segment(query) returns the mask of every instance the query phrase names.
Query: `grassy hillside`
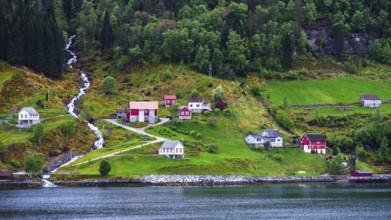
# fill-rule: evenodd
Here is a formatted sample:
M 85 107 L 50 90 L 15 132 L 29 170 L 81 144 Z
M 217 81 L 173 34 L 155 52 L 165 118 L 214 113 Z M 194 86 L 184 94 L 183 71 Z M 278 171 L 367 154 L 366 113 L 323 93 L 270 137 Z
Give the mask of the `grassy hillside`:
M 361 95 L 370 94 L 378 95 L 381 100 L 391 99 L 391 80 L 381 81 L 368 80 L 368 79 L 360 77 L 346 77 L 344 78 L 335 78 L 327 80 L 317 80 L 295 81 L 286 82 L 276 81 L 267 81 L 267 90 L 266 94 L 270 95 L 270 102 L 282 105 L 285 95 L 288 99 L 289 104 L 311 104 L 328 103 L 326 104 L 349 103 L 358 102 Z

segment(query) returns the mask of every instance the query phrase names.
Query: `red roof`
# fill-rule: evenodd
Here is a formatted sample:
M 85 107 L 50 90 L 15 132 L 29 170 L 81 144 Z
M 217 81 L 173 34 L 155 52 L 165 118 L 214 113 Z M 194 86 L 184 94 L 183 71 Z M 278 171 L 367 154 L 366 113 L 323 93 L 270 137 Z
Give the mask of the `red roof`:
M 21 108 L 17 106 L 13 106 L 12 108 L 11 106 L 11 111 L 15 111 Z
M 0 177 L 12 177 L 12 172 L 10 171 L 0 171 Z
M 164 95 L 164 100 L 169 99 L 175 99 L 176 100 L 177 99 L 176 95 Z

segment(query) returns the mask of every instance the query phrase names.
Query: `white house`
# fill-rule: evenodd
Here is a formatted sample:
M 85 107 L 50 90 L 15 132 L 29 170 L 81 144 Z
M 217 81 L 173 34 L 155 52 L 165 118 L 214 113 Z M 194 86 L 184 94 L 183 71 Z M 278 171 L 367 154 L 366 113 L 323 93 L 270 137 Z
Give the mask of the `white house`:
M 283 140 L 282 136 L 278 130 L 272 129 L 265 129 L 259 134 L 250 134 L 245 137 L 245 139 L 246 143 L 250 146 L 261 145 L 265 146 L 265 144 L 269 144 L 270 147 L 282 147 L 283 145 Z
M 374 95 L 364 95 L 360 97 L 360 102 L 363 107 L 366 107 L 377 108 L 381 106 L 382 102 L 379 98 L 378 96 Z
M 184 158 L 184 147 L 180 141 L 165 141 L 159 150 L 159 155 L 164 155 L 168 158 L 175 159 L 180 158 Z
M 18 114 L 18 124 L 21 126 L 28 126 L 36 124 L 41 122 L 39 114 L 34 108 L 28 107 L 21 109 L 20 112 Z
M 203 98 L 199 97 L 190 97 L 188 100 L 188 109 L 193 112 L 199 112 L 197 113 L 204 111 L 202 110 L 206 110 L 210 111 L 211 110 L 210 106 L 210 102 L 205 102 Z

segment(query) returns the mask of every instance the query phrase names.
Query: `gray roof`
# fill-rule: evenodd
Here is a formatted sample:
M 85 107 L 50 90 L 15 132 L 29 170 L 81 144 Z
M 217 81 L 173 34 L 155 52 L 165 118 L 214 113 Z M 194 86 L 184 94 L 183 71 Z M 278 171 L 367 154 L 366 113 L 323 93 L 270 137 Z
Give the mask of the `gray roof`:
M 190 97 L 189 99 L 188 97 L 188 102 L 203 102 L 204 101 L 202 97 Z
M 262 134 L 250 134 L 247 136 L 251 136 L 255 139 L 265 139 L 268 137 L 264 136 L 260 135 Z
M 165 141 L 161 147 L 159 148 L 164 149 L 173 149 L 179 144 L 177 143 L 181 144 L 181 142 L 179 141 Z
M 360 98 L 360 100 L 380 100 L 378 96 L 374 95 L 362 95 Z
M 25 110 L 29 115 L 40 115 L 38 113 L 34 108 L 30 107 L 26 107 L 21 110 L 21 111 Z
M 266 134 L 264 135 L 269 138 L 272 138 L 281 137 L 281 135 L 279 131 L 274 129 L 265 129 L 261 132 Z
M 319 134 L 305 134 L 308 138 L 310 141 L 326 141 L 323 135 Z

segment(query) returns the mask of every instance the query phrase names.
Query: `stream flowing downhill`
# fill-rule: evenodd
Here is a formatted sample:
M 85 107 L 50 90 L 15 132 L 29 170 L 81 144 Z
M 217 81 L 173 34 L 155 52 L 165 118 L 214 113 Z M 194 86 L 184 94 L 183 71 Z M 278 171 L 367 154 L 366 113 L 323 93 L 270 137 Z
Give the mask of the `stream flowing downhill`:
M 80 71 L 81 77 L 83 81 L 82 88 L 80 88 L 79 92 L 70 102 L 67 106 L 68 108 L 68 113 L 77 118 L 79 118 L 79 117 L 75 111 L 75 104 L 82 96 L 86 95 L 87 89 L 89 88 L 90 84 L 87 73 L 83 71 Z M 94 148 L 97 149 L 102 148 L 104 143 L 104 139 L 102 134 L 96 126 L 86 121 L 87 124 L 92 131 L 97 137 L 97 139 L 94 144 Z M 72 64 L 76 62 L 77 61 L 77 57 L 75 53 L 69 49 L 70 45 L 72 44 L 72 40 L 77 36 L 75 34 L 68 39 L 68 43 L 65 48 L 68 53 L 72 56 L 68 61 L 67 64 L 73 69 Z
M 82 96 L 86 95 L 87 90 L 90 86 L 90 82 L 87 73 L 83 71 L 79 71 L 83 82 L 82 84 L 82 88 L 79 89 L 79 93 L 73 98 L 67 106 L 68 110 L 68 113 L 75 117 L 75 118 L 79 118 L 78 114 L 75 111 L 76 106 L 76 102 L 79 101 Z M 102 148 L 104 143 L 104 139 L 102 134 L 98 128 L 94 125 L 93 124 L 88 122 L 89 121 L 85 121 L 94 134 L 98 137 L 94 144 L 93 148 L 96 149 Z M 65 49 L 71 56 L 72 57 L 68 60 L 67 64 L 70 68 L 74 68 L 71 65 L 77 61 L 77 57 L 75 53 L 69 49 L 70 45 L 72 44 L 72 40 L 77 36 L 75 35 L 74 35 L 70 37 L 69 36 L 68 43 L 65 48 Z M 69 164 L 74 161 L 80 158 L 82 156 L 76 156 L 72 158 L 71 159 L 71 160 L 66 163 L 63 164 L 59 167 L 51 171 L 50 174 L 51 174 L 55 173 L 58 169 Z M 47 177 L 42 179 L 42 186 L 45 187 L 56 187 L 56 185 L 47 180 Z

